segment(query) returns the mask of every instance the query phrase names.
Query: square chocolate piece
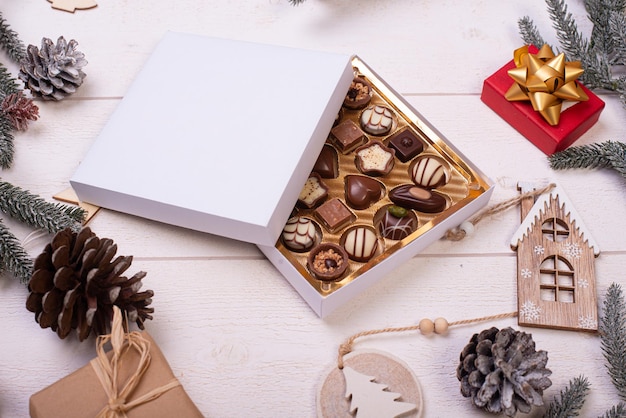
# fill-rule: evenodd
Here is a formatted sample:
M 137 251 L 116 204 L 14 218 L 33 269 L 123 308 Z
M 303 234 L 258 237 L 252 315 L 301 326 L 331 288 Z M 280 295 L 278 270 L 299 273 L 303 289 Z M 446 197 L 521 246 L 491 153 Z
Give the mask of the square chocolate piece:
M 347 154 L 365 141 L 365 135 L 359 126 L 350 119 L 347 119 L 340 123 L 331 130 L 331 139 L 343 154 Z
M 424 149 L 424 144 L 411 129 L 406 128 L 396 133 L 389 138 L 388 146 L 396 150 L 396 155 L 401 162 L 406 162 L 422 152 Z
M 331 232 L 333 232 L 352 222 L 354 215 L 339 198 L 335 198 L 326 202 L 315 210 L 315 214 L 326 228 Z

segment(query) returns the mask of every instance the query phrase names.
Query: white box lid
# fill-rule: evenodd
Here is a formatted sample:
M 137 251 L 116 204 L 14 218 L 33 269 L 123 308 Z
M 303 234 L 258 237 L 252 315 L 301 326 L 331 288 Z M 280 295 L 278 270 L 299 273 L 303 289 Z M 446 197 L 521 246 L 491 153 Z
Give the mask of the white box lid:
M 353 77 L 351 56 L 178 33 L 168 32 L 155 49 L 74 174 L 70 182 L 81 201 L 118 211 L 184 227 L 263 245 L 274 245 L 321 150 Z

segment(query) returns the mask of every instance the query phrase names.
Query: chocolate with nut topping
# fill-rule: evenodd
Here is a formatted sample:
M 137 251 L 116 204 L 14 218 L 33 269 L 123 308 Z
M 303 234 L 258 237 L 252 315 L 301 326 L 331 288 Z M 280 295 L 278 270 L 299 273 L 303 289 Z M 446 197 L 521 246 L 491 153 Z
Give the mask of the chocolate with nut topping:
M 324 281 L 336 281 L 340 279 L 347 269 L 348 265 L 348 256 L 345 250 L 337 244 L 331 243 L 322 243 L 312 249 L 307 258 L 307 265 L 309 269 L 317 279 Z
M 369 83 L 363 79 L 357 76 L 352 82 L 349 88 L 343 103 L 346 108 L 353 109 L 360 109 L 366 106 L 370 102 L 372 95 L 371 87 Z

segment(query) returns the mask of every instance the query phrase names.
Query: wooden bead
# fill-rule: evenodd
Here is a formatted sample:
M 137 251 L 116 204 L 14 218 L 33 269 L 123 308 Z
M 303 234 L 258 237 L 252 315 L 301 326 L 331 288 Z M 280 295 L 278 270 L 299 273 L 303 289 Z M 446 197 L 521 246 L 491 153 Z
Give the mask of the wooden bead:
M 434 332 L 437 334 L 443 334 L 447 333 L 449 325 L 447 320 L 444 318 L 439 317 L 435 319 L 434 324 Z
M 424 335 L 429 335 L 433 333 L 435 329 L 435 325 L 432 320 L 425 318 L 419 322 L 419 328 L 420 332 Z

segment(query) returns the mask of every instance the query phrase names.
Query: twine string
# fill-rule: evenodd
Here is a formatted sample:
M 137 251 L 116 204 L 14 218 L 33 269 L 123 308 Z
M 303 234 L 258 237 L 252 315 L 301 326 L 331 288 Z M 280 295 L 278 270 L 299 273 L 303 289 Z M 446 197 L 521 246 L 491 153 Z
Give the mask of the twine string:
M 488 217 L 504 211 L 519 204 L 519 203 L 528 198 L 539 196 L 552 190 L 557 184 L 551 183 L 541 189 L 537 189 L 522 193 L 513 198 L 494 205 L 480 212 L 473 218 L 467 221 L 473 225 L 475 225 L 482 220 Z M 459 227 L 455 227 L 447 231 L 443 238 L 453 241 L 459 241 L 467 236 L 467 231 Z
M 96 351 L 98 355 L 90 363 L 108 398 L 108 402 L 97 415 L 97 418 L 127 418 L 126 412 L 135 407 L 153 400 L 169 390 L 180 385 L 178 379 L 173 379 L 165 384 L 152 390 L 129 402 L 126 401 L 132 394 L 150 365 L 151 358 L 150 351 L 150 342 L 138 332 L 125 333 L 122 322 L 122 315 L 119 307 L 113 306 L 114 312 L 111 334 L 98 336 Z M 131 350 L 136 351 L 140 357 L 135 370 L 122 387 L 118 387 L 118 376 L 122 361 L 122 357 Z M 110 341 L 112 348 L 112 354 L 109 359 L 103 346 Z
M 355 341 L 360 338 L 373 335 L 398 332 L 416 331 L 420 329 L 419 324 L 405 327 L 393 327 L 363 331 L 355 334 L 350 337 L 343 343 L 339 346 L 338 365 L 338 369 L 343 369 L 344 365 L 343 358 L 352 351 Z M 515 312 L 508 312 L 510 313 L 505 313 L 468 319 L 454 321 L 449 323 L 448 326 L 458 326 L 493 320 L 516 317 L 519 313 Z

